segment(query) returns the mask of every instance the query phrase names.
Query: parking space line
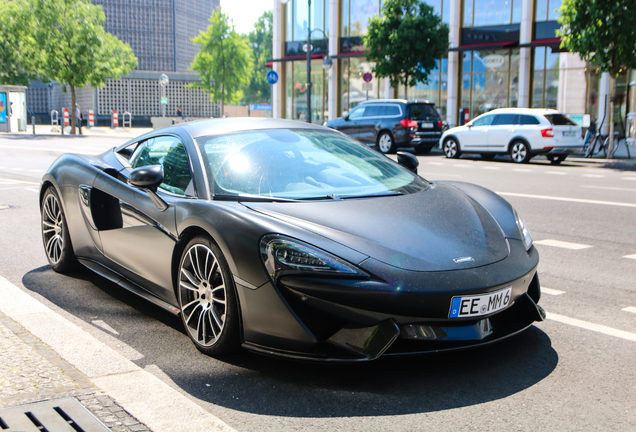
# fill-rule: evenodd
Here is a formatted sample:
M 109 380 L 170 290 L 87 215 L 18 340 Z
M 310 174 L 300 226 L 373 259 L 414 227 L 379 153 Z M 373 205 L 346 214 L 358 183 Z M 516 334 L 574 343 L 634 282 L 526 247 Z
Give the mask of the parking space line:
M 484 166 L 481 168 L 485 169 L 492 170 L 499 170 L 502 168 L 495 166 Z
M 547 319 L 559 322 L 577 327 L 600 333 L 624 339 L 636 342 L 636 334 L 617 329 L 572 318 L 553 313 L 547 312 Z
M 602 178 L 606 177 L 604 175 L 594 174 L 583 174 L 582 177 L 591 178 Z
M 520 168 L 516 168 L 511 171 L 522 172 L 531 172 L 534 170 L 530 169 Z
M 460 167 L 465 168 L 471 167 L 474 165 L 466 164 L 452 164 L 452 166 L 456 167 Z
M 628 307 L 621 309 L 623 311 L 632 313 L 636 314 L 636 307 Z
M 497 194 L 504 196 L 508 196 L 529 198 L 538 199 L 559 201 L 592 204 L 626 207 L 636 208 L 636 203 L 629 203 L 606 201 L 592 200 L 560 197 L 537 195 L 517 193 L 505 192 L 496 191 Z
M 621 191 L 636 192 L 636 189 L 630 188 L 610 187 L 597 186 L 587 185 L 581 185 L 581 187 L 586 188 L 592 189 L 607 190 Z
M 548 246 L 568 249 L 573 250 L 579 250 L 593 247 L 591 245 L 581 244 L 569 242 L 560 241 L 552 239 L 544 239 L 546 240 L 534 241 L 534 244 L 536 244 Z
M 567 173 L 566 172 L 556 171 L 547 171 L 544 173 L 554 175 L 567 175 Z
M 634 259 L 636 259 L 636 254 L 631 254 L 633 255 L 629 255 L 623 256 L 623 258 Z
M 555 296 L 561 295 L 566 293 L 563 291 L 553 289 L 544 287 L 541 287 L 541 292 L 547 294 Z
M 636 177 L 622 177 L 622 180 L 625 180 L 636 181 Z

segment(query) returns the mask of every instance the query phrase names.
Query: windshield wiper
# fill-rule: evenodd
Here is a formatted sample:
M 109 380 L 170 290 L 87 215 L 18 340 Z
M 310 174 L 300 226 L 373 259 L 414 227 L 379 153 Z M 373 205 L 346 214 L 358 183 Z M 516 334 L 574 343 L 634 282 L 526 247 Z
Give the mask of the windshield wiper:
M 382 192 L 371 194 L 362 195 L 342 196 L 338 199 L 346 199 L 367 198 L 387 197 L 392 196 L 404 195 L 407 193 L 403 192 L 393 191 L 390 191 L 386 192 Z
M 294 199 L 281 198 L 268 196 L 245 194 L 225 195 L 227 194 L 216 194 L 213 196 L 213 200 L 233 201 L 242 202 L 298 202 L 298 200 Z

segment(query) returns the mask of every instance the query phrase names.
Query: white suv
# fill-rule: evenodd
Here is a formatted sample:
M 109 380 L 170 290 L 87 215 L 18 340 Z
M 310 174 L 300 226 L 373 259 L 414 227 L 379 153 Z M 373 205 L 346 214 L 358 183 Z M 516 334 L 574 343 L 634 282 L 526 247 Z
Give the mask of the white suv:
M 447 158 L 458 158 L 462 152 L 481 154 L 482 158 L 490 161 L 496 154 L 509 154 L 515 163 L 526 163 L 535 155 L 543 154 L 554 164 L 559 164 L 570 154 L 580 151 L 583 145 L 582 134 L 582 128 L 566 115 L 555 110 L 544 109 L 506 108 L 493 110 L 474 119 L 465 125 L 453 128 L 445 131 L 440 140 L 441 147 Z

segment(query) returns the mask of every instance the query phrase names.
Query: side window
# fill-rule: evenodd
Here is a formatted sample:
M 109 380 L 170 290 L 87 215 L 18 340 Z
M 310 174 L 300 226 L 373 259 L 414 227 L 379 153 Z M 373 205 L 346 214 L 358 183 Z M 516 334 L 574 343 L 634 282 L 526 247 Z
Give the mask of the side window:
M 367 106 L 364 113 L 364 117 L 376 117 L 380 115 L 380 112 L 381 106 L 375 105 L 369 105 L 371 106 Z
M 473 127 L 474 126 L 487 126 L 492 124 L 495 117 L 495 115 L 488 115 L 478 118 L 472 122 Z
M 520 115 L 520 124 L 525 125 L 536 125 L 540 124 L 539 120 L 536 117 L 528 115 Z
M 390 105 L 386 106 L 386 111 L 385 115 L 388 116 L 398 116 L 401 114 L 400 109 L 398 106 L 393 105 Z
M 492 124 L 497 125 L 509 125 L 516 124 L 516 119 L 517 115 L 515 114 L 498 114 L 496 118 L 494 123 Z
M 351 111 L 349 115 L 349 119 L 358 119 L 362 117 L 364 115 L 365 107 L 358 107 Z
M 144 166 L 157 165 L 162 165 L 164 169 L 164 181 L 159 187 L 169 192 L 181 195 L 193 195 L 192 177 L 189 160 L 185 147 L 181 141 L 177 138 L 169 136 L 152 138 L 141 144 L 136 150 L 131 159 L 131 165 L 133 169 Z

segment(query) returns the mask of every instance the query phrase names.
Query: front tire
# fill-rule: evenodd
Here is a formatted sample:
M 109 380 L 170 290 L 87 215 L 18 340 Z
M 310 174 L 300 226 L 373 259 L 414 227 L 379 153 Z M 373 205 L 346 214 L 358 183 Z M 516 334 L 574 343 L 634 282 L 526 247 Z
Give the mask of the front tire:
M 444 153 L 447 158 L 458 158 L 461 156 L 461 152 L 459 143 L 453 138 L 447 138 L 442 145 L 442 149 Z
M 377 142 L 377 146 L 381 153 L 386 154 L 393 154 L 396 150 L 394 140 L 392 136 L 389 132 L 382 132 L 378 137 Z
M 68 231 L 68 227 L 59 196 L 56 190 L 53 186 L 49 186 L 46 190 L 43 197 L 41 205 L 41 222 L 43 243 L 48 261 L 53 270 L 59 273 L 67 273 L 77 268 L 78 262 L 75 256 Z
M 227 263 L 220 249 L 207 237 L 199 236 L 192 239 L 186 246 L 181 257 L 177 282 L 177 291 L 182 320 L 186 332 L 198 350 L 207 355 L 214 356 L 228 354 L 236 350 L 239 345 L 239 320 L 236 293 L 232 276 Z
M 527 144 L 522 141 L 515 141 L 510 148 L 510 155 L 514 163 L 527 163 L 531 160 L 531 155 Z

